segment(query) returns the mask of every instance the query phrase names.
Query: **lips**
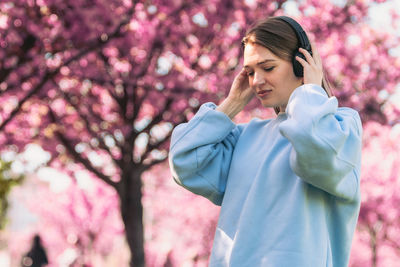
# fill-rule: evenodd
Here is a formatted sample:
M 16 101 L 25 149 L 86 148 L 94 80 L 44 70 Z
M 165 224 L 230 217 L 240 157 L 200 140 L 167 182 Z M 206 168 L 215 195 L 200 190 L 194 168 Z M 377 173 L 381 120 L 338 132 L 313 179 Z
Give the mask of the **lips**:
M 258 92 L 257 90 L 257 95 L 262 98 L 262 97 L 266 97 L 268 95 L 273 91 L 271 90 L 259 90 Z

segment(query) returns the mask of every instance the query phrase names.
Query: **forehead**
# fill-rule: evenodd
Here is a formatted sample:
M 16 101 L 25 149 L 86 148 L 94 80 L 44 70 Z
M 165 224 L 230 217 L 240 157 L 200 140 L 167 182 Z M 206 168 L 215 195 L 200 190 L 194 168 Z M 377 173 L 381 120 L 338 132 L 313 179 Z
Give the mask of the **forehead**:
M 270 51 L 270 50 L 263 46 L 256 44 L 249 43 L 245 45 L 244 54 L 244 66 L 248 66 L 257 65 L 257 63 L 269 60 L 279 61 L 280 59 Z

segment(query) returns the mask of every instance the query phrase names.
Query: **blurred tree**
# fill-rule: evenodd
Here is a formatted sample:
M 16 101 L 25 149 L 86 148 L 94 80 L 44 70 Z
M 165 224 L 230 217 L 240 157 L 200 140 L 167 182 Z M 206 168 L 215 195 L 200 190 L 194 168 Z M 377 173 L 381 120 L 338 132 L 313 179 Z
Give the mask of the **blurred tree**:
M 15 175 L 11 170 L 11 168 L 12 162 L 7 162 L 0 159 L 0 229 L 3 229 L 6 223 L 6 217 L 9 204 L 7 199 L 8 195 L 13 187 L 19 184 L 23 181 L 23 176 L 21 175 Z
M 400 137 L 400 130 L 399 126 L 392 128 L 371 122 L 364 126 L 364 143 L 362 169 L 364 173 L 362 183 L 362 201 L 358 225 L 359 233 L 362 238 L 360 243 L 364 243 L 368 247 L 370 251 L 354 251 L 354 262 L 364 260 L 355 266 L 368 266 L 372 267 L 383 266 L 396 266 L 400 258 L 400 211 L 398 207 L 400 206 L 400 145 L 398 141 Z M 366 259 L 362 254 L 366 254 L 370 257 Z
M 146 254 L 147 266 L 151 267 L 166 266 L 208 266 L 208 259 L 211 248 L 218 216 L 219 208 L 203 197 L 197 196 L 182 188 L 177 187 L 173 179 L 164 179 L 170 175 L 166 164 L 162 164 L 153 168 L 151 172 L 147 172 L 143 175 L 144 185 L 144 190 L 143 203 L 145 210 L 144 220 L 146 227 Z
M 142 186 L 142 174 L 153 166 L 165 160 L 167 156 L 169 137 L 174 126 L 190 118 L 200 104 L 206 101 L 219 101 L 229 89 L 233 75 L 240 67 L 240 41 L 247 26 L 258 18 L 280 14 L 294 6 L 304 27 L 311 32 L 323 58 L 336 93 L 342 104 L 353 107 L 360 111 L 364 121 L 373 120 L 383 123 L 393 123 L 399 119 L 399 110 L 386 102 L 400 80 L 400 75 L 396 68 L 400 67 L 400 61 L 390 54 L 399 39 L 382 31 L 375 31 L 368 24 L 368 5 L 383 0 L 357 0 L 324 2 L 312 0 L 294 1 L 223 0 L 219 1 L 130 1 L 126 0 L 78 1 L 48 0 L 17 0 L 0 2 L 0 143 L 2 148 L 20 150 L 29 142 L 36 141 L 52 154 L 52 167 L 63 168 L 73 162 L 80 164 L 118 192 L 122 218 L 125 225 L 126 236 L 132 255 L 131 266 L 144 266 Z
M 122 243 L 124 234 L 124 227 L 118 211 L 118 197 L 114 190 L 105 184 L 77 166 L 74 177 L 70 177 L 57 171 L 46 168 L 41 170 L 41 176 L 44 172 L 51 173 L 55 179 L 63 180 L 58 182 L 49 180 L 48 183 L 41 180 L 35 175 L 27 176 L 25 187 L 17 188 L 13 193 L 14 200 L 28 208 L 29 212 L 36 218 L 35 226 L 29 227 L 34 234 L 39 234 L 43 241 L 47 253 L 49 264 L 53 266 L 72 266 L 73 262 L 77 266 L 107 266 L 105 263 L 108 256 L 121 247 L 117 243 Z M 23 253 L 27 251 L 27 244 L 34 236 L 26 240 L 25 234 L 18 234 L 15 230 L 8 243 L 9 250 L 13 259 L 20 259 L 21 255 L 27 257 Z

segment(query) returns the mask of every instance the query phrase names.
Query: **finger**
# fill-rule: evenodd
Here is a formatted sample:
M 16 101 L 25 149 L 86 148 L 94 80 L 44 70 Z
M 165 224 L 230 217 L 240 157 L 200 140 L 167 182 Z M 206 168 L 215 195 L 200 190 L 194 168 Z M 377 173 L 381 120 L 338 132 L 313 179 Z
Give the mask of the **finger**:
M 244 83 L 248 84 L 248 76 L 247 72 L 243 67 L 243 70 L 242 68 L 240 72 L 235 78 L 235 80 L 240 84 Z
M 313 58 L 308 51 L 302 48 L 299 48 L 299 50 L 305 57 L 308 63 L 311 64 L 315 63 L 314 59 Z
M 309 64 L 307 61 L 302 58 L 298 56 L 296 56 L 296 59 L 304 68 L 308 66 Z

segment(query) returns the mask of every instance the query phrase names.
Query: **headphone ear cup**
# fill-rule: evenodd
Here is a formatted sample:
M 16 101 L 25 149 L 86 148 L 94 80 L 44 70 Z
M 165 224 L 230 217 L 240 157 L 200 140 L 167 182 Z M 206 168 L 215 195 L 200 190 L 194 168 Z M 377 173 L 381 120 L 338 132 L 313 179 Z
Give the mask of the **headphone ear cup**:
M 303 77 L 304 74 L 303 67 L 300 62 L 296 60 L 296 56 L 297 56 L 305 60 L 306 60 L 304 55 L 301 53 L 299 52 L 295 52 L 292 61 L 294 74 L 298 77 Z

